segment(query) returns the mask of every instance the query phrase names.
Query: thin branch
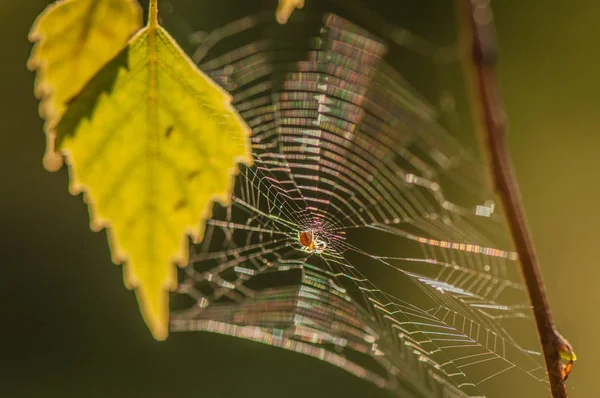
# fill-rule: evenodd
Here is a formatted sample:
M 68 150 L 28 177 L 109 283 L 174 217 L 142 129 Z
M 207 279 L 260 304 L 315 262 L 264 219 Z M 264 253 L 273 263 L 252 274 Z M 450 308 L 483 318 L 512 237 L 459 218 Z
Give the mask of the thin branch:
M 521 202 L 520 192 L 513 170 L 505 139 L 507 129 L 504 108 L 499 91 L 496 75 L 496 39 L 491 8 L 488 0 L 464 0 L 471 25 L 472 54 L 475 71 L 474 78 L 486 133 L 484 139 L 494 185 L 504 208 L 513 240 L 520 259 L 521 268 L 532 305 L 542 346 L 552 394 L 553 398 L 567 398 L 564 381 L 568 375 L 567 368 L 562 364 L 561 352 L 571 356 L 568 368 L 569 372 L 574 355 L 569 344 L 556 330 L 548 304 L 535 252 Z

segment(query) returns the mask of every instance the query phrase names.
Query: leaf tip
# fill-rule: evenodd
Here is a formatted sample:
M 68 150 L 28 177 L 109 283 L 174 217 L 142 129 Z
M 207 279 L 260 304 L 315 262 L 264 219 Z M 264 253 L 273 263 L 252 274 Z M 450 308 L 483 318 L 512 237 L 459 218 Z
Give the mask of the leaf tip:
M 301 9 L 304 5 L 304 0 L 279 0 L 279 4 L 275 13 L 276 21 L 280 24 L 286 24 L 288 21 L 292 13 L 296 8 Z
M 146 324 L 155 340 L 162 341 L 168 337 L 168 321 L 169 317 L 168 302 L 168 293 L 166 289 L 160 288 L 160 291 L 148 291 L 148 289 L 145 285 L 141 285 L 135 289 L 135 290 L 140 308 L 140 311 Z
M 46 151 L 43 158 L 43 165 L 46 170 L 51 172 L 55 172 L 59 170 L 62 166 L 64 161 L 60 153 L 55 152 L 55 134 L 46 134 L 47 140 Z

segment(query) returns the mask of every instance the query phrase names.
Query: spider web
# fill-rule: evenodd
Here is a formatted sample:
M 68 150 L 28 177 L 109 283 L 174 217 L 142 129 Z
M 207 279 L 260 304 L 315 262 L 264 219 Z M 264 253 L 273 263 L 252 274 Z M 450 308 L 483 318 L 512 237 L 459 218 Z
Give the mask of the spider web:
M 410 84 L 401 72 L 403 65 L 419 57 L 423 71 L 447 72 L 458 66 L 458 46 L 442 47 L 389 23 L 372 10 L 322 2 L 305 12 L 296 11 L 287 26 L 276 25 L 271 11 L 245 16 L 209 32 L 194 32 L 190 37 L 199 43 L 193 56 L 202 70 L 232 94 L 235 107 L 252 129 L 253 166 L 240 169 L 229 207 L 215 205 L 202 242 L 191 249 L 190 265 L 182 270 L 179 289 L 173 298 L 171 331 L 208 331 L 249 339 L 316 357 L 403 397 L 477 397 L 491 394 L 493 383 L 506 386 L 501 396 L 515 396 L 526 389 L 520 382 L 546 392 L 546 377 L 534 339 L 521 331 L 533 331 L 530 308 L 501 215 L 486 184 L 483 164 L 458 136 L 472 134 L 472 128 L 460 123 L 455 97 L 442 90 L 440 106 L 434 106 Z M 297 238 L 302 231 L 310 231 L 327 246 L 321 253 L 306 251 Z

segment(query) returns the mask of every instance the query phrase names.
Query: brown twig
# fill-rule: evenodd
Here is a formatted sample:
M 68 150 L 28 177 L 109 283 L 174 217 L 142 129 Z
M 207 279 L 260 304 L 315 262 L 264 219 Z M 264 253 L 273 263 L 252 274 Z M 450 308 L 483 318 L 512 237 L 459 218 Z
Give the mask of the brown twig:
M 564 382 L 570 370 L 562 365 L 561 352 L 571 353 L 570 366 L 574 357 L 570 344 L 556 331 L 548 304 L 534 248 L 523 211 L 519 189 L 513 170 L 505 139 L 506 131 L 506 122 L 504 108 L 499 91 L 496 75 L 496 35 L 489 0 L 465 0 L 471 24 L 472 56 L 475 70 L 474 77 L 483 122 L 486 132 L 484 139 L 494 186 L 503 205 L 513 240 L 520 259 L 521 268 L 532 305 L 543 350 L 552 394 L 553 398 L 568 398 Z

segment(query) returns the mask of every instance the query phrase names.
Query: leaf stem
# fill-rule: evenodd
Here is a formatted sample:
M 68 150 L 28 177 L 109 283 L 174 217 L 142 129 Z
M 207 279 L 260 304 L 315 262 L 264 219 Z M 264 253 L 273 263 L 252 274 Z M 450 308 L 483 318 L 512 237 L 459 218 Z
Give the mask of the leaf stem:
M 149 7 L 149 11 L 148 26 L 154 27 L 158 25 L 158 0 L 150 0 Z
M 520 261 L 521 269 L 532 305 L 543 350 L 552 394 L 553 398 L 568 398 L 564 382 L 568 373 L 564 371 L 560 353 L 567 351 L 571 356 L 571 366 L 574 355 L 570 345 L 556 330 L 548 304 L 536 255 L 521 202 L 521 198 L 505 139 L 507 131 L 505 113 L 498 86 L 496 75 L 496 63 L 497 59 L 495 30 L 489 0 L 463 0 L 469 13 L 468 17 L 471 25 L 472 55 L 475 71 L 474 78 L 486 133 L 484 139 L 495 189 L 503 205 L 511 233 Z

